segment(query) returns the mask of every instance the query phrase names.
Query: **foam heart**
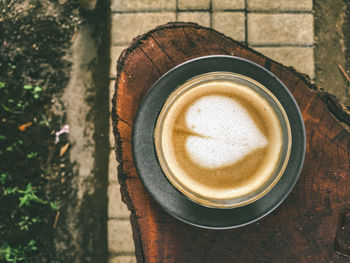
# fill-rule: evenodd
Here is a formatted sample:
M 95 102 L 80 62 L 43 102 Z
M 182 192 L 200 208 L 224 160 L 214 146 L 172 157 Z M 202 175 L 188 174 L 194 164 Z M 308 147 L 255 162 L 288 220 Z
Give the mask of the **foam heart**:
M 186 148 L 192 160 L 197 164 L 206 168 L 218 168 L 228 165 L 232 165 L 254 150 L 266 146 L 268 142 L 266 137 L 262 134 L 258 127 L 245 108 L 238 102 L 231 98 L 215 95 L 211 95 L 200 98 L 191 105 L 186 113 L 186 123 L 188 128 L 192 131 L 202 136 L 189 136 L 186 141 Z

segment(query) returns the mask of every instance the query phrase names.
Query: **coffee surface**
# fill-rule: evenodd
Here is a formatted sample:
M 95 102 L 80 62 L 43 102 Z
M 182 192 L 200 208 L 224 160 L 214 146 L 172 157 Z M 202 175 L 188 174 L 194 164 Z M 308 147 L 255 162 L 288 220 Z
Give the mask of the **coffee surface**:
M 186 92 L 172 104 L 164 119 L 161 135 L 161 142 L 163 154 L 173 180 L 183 188 L 204 198 L 217 199 L 228 199 L 242 197 L 257 190 L 269 181 L 279 160 L 282 144 L 282 133 L 279 121 L 274 111 L 267 101 L 249 87 L 235 82 L 221 80 L 223 81 L 210 81 L 200 84 Z

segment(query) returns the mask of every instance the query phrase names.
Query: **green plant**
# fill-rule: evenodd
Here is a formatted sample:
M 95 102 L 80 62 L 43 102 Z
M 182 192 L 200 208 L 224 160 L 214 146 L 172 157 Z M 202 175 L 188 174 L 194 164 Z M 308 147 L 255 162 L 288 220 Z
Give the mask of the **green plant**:
M 22 207 L 23 205 L 28 206 L 30 206 L 32 202 L 35 202 L 41 204 L 47 204 L 47 201 L 45 201 L 37 196 L 36 193 L 36 192 L 32 187 L 31 183 L 28 183 L 28 184 L 25 190 L 17 190 L 18 193 L 22 195 L 19 199 L 20 200 L 19 207 Z
M 7 174 L 6 173 L 2 173 L 0 176 L 0 183 L 3 184 L 4 184 L 7 177 Z
M 7 262 L 11 262 L 15 263 L 23 261 L 27 263 L 28 261 L 25 253 L 29 253 L 37 250 L 36 243 L 36 241 L 32 239 L 25 245 L 24 246 L 20 245 L 17 247 L 12 247 L 6 242 L 3 243 L 0 247 L 0 260 L 3 259 L 7 261 Z
M 33 224 L 41 222 L 40 218 L 38 217 L 31 218 L 28 216 L 23 216 L 22 215 L 21 220 L 18 224 L 21 230 L 23 230 L 28 231 L 30 226 Z
M 55 201 L 54 202 L 50 202 L 50 206 L 52 210 L 57 211 L 59 208 L 60 203 Z
M 45 189 L 46 179 L 53 170 L 48 160 L 54 161 L 55 153 L 50 154 L 49 149 L 50 139 L 53 144 L 55 138 L 51 123 L 51 115 L 47 114 L 45 107 L 48 99 L 41 88 L 35 85 L 20 85 L 13 87 L 0 80 L 0 209 L 0 262 L 29 262 L 36 250 L 46 244 L 39 238 L 38 229 L 47 231 L 51 231 L 57 211 L 61 204 L 53 199 L 54 192 L 49 197 Z M 13 70 L 16 66 L 10 65 Z
M 6 98 L 1 104 L 2 108 L 7 112 L 10 113 L 19 114 L 25 111 L 30 105 L 29 101 L 24 100 L 20 98 L 14 98 L 10 96 L 5 96 L 3 97 L 8 97 L 6 101 Z M 28 85 L 24 85 L 23 88 L 26 92 L 32 95 L 35 100 L 37 100 L 41 97 L 43 89 L 41 87 L 37 86 Z M 2 90 L 4 94 L 5 95 L 9 95 L 9 91 L 6 89 L 6 85 L 4 82 L 0 82 L 0 90 Z
M 34 98 L 35 99 L 41 98 L 40 97 L 42 91 L 42 87 L 41 89 L 39 86 L 32 87 L 34 86 L 28 85 L 24 85 L 23 89 L 24 88 L 26 90 L 30 91 Z
M 31 153 L 27 154 L 27 158 L 30 159 L 34 158 L 38 156 L 38 153 L 36 152 L 29 152 Z

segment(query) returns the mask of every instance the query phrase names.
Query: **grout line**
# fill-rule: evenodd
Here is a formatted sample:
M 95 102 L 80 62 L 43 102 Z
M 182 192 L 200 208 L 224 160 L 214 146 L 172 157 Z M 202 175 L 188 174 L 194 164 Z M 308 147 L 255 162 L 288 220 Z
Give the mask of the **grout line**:
M 209 24 L 210 28 L 213 28 L 213 9 L 212 5 L 213 7 L 212 0 L 210 0 L 209 13 L 210 19 L 209 23 L 210 22 Z
M 131 10 L 127 11 L 113 11 L 110 13 L 115 14 L 129 14 L 148 13 L 152 13 L 173 12 L 204 12 L 211 12 L 212 10 L 212 2 L 210 2 L 210 6 L 209 10 L 207 9 L 184 9 L 182 10 L 177 7 L 174 11 L 174 9 L 165 9 L 145 10 L 135 11 Z M 245 8 L 246 9 L 233 9 L 215 10 L 218 12 L 245 12 L 249 13 L 266 14 L 313 14 L 312 10 L 308 11 L 288 10 L 249 10 Z
M 134 251 L 131 251 L 127 252 L 109 252 L 109 254 L 111 257 L 126 256 L 135 256 L 135 252 Z
M 111 47 L 124 47 L 126 50 L 127 47 L 128 46 L 120 44 L 112 43 L 111 42 Z
M 108 217 L 108 220 L 113 221 L 129 221 L 129 217 Z
M 175 10 L 176 20 L 178 23 L 178 19 L 179 13 L 178 15 L 179 9 L 179 0 L 176 0 L 176 9 Z
M 247 10 L 244 8 L 242 9 L 217 9 L 214 11 L 219 12 L 244 12 Z
M 110 181 L 109 182 L 108 186 L 115 186 L 120 187 L 120 184 L 118 180 L 116 180 L 112 181 L 114 180 Z
M 312 11 L 313 10 L 306 11 L 308 10 L 251 10 L 247 9 L 247 13 L 254 13 L 271 14 L 313 14 Z
M 177 10 L 175 9 L 155 9 L 151 10 L 134 10 L 118 11 L 111 11 L 112 14 L 133 14 L 137 13 L 135 14 L 141 13 L 139 14 L 146 13 L 155 13 L 170 12 L 174 12 Z
M 119 42 L 115 43 L 117 42 L 112 43 L 113 46 L 125 46 L 130 47 L 128 46 L 132 43 L 132 39 L 129 40 L 131 41 L 123 42 Z
M 119 181 L 116 179 L 110 179 L 108 183 L 110 187 L 110 185 L 113 185 L 120 186 Z
M 250 46 L 251 48 L 262 47 L 314 47 L 314 44 L 298 44 L 288 43 L 284 43 L 282 44 L 251 44 Z
M 179 12 L 208 12 L 210 8 L 209 6 L 209 9 L 178 9 Z
M 169 12 L 167 13 L 176 12 L 188 12 L 186 13 L 195 12 L 208 12 L 208 9 L 180 9 L 176 8 L 175 10 L 173 9 L 162 9 L 150 10 L 132 11 L 112 11 L 112 14 L 139 14 L 156 13 L 160 13 Z M 238 11 L 243 11 L 241 10 L 235 10 Z
M 245 4 L 244 2 L 245 6 L 244 12 L 245 20 L 245 45 L 248 45 L 248 22 L 247 7 L 248 9 L 247 4 L 247 0 L 245 0 Z

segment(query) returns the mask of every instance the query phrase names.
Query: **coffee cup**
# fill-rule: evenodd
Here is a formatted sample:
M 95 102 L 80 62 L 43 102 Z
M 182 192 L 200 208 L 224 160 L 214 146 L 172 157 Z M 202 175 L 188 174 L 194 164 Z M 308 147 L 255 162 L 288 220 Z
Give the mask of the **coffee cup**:
M 206 228 L 222 229 L 242 226 L 262 218 L 279 206 L 288 195 L 296 183 L 302 169 L 305 153 L 305 128 L 299 108 L 288 88 L 273 74 L 261 66 L 247 60 L 232 56 L 216 55 L 192 59 L 176 66 L 157 80 L 141 101 L 134 121 L 132 142 L 133 158 L 140 179 L 152 198 L 168 213 L 187 223 Z
M 292 139 L 290 125 L 286 112 L 280 102 L 268 89 L 258 82 L 246 76 L 230 72 L 211 72 L 194 77 L 187 81 L 170 94 L 163 107 L 158 117 L 154 132 L 155 147 L 159 163 L 165 176 L 174 187 L 189 199 L 201 205 L 212 207 L 229 208 L 243 206 L 253 202 L 268 193 L 281 177 L 287 165 L 289 159 Z

